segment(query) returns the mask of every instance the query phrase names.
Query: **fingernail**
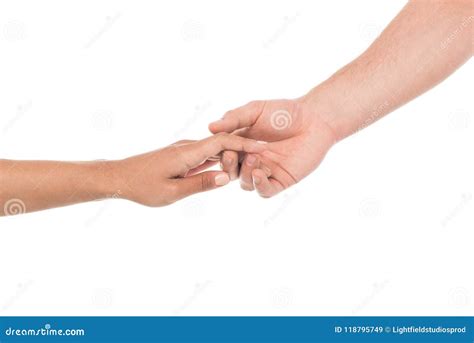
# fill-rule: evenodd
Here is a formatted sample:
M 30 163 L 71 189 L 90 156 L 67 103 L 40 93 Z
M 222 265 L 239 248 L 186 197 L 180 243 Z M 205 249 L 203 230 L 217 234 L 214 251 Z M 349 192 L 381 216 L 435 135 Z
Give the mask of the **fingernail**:
M 230 180 L 228 175 L 226 173 L 222 173 L 215 176 L 215 184 L 218 186 L 223 186 L 229 183 Z
M 256 160 L 256 157 L 253 155 L 248 155 L 246 159 L 246 163 L 250 166 L 254 164 Z

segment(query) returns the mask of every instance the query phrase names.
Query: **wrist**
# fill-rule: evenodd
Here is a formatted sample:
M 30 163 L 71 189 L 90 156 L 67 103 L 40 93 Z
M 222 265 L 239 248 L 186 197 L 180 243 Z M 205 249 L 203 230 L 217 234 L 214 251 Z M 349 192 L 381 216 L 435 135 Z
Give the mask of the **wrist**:
M 122 198 L 124 194 L 124 185 L 122 184 L 120 176 L 119 176 L 121 168 L 120 161 L 114 160 L 102 160 L 98 161 L 92 162 L 92 167 L 94 175 L 94 191 L 98 200 L 104 199 L 117 198 Z
M 341 116 L 345 113 L 341 103 L 339 103 L 334 95 L 336 94 L 332 86 L 326 83 L 322 83 L 310 91 L 299 99 L 302 104 L 307 107 L 309 112 L 318 117 L 318 119 L 324 123 L 332 133 L 336 142 L 341 140 L 347 136 L 343 126 L 341 123 Z
M 378 96 L 379 91 L 368 84 L 366 75 L 360 73 L 360 64 L 366 63 L 358 59 L 339 70 L 328 79 L 308 92 L 302 98 L 334 132 L 338 141 L 366 127 L 383 115 L 388 109 L 386 102 L 381 102 Z M 377 107 L 372 104 L 379 104 Z

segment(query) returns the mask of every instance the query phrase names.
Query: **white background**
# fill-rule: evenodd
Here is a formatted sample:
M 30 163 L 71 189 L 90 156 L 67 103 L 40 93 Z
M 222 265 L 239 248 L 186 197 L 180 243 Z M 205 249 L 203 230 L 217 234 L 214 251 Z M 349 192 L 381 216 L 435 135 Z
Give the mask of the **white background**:
M 152 209 L 124 201 L 99 202 L 0 219 L 0 315 L 473 315 L 474 290 L 473 268 L 474 208 L 474 109 L 472 97 L 474 64 L 470 61 L 438 87 L 365 130 L 336 145 L 316 172 L 291 190 L 265 201 L 253 193 L 242 192 L 236 183 L 212 193 L 196 196 L 166 208 Z M 183 138 L 207 137 L 207 125 L 227 110 L 255 99 L 290 98 L 300 96 L 361 53 L 403 6 L 406 1 L 129 1 L 1 1 L 0 8 L 0 154 L 1 158 L 79 160 L 114 159 L 155 149 Z

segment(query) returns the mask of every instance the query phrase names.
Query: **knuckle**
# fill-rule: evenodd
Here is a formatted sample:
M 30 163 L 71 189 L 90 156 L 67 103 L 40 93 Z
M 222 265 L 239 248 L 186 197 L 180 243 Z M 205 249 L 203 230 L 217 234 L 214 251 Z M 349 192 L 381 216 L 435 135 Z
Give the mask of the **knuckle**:
M 209 189 L 213 188 L 214 184 L 214 182 L 210 175 L 208 174 L 205 174 L 201 175 L 201 191 L 209 190 Z
M 221 133 L 217 133 L 214 137 L 215 142 L 217 142 L 222 149 L 223 145 L 228 138 L 230 134 L 225 132 L 219 132 Z
M 258 111 L 264 107 L 265 101 L 261 100 L 252 100 L 254 101 L 250 101 L 246 106 L 254 111 Z
M 228 119 L 233 116 L 234 110 L 230 110 L 226 112 L 225 112 L 224 116 L 221 118 L 225 119 Z
M 234 157 L 234 153 L 230 151 L 225 151 L 223 154 L 223 161 L 224 165 L 228 165 L 230 166 L 235 164 L 236 160 Z

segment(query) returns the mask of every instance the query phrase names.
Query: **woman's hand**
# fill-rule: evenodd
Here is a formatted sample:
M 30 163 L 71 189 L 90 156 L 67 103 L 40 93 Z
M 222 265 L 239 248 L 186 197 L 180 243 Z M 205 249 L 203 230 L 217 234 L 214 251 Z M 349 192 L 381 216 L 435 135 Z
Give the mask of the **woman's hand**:
M 30 161 L 0 160 L 0 216 L 8 216 L 101 199 L 124 198 L 149 206 L 164 206 L 195 193 L 206 191 L 225 185 L 229 182 L 229 175 L 221 171 L 204 171 L 219 160 L 220 153 L 224 150 L 252 153 L 262 153 L 266 147 L 256 141 L 224 133 L 199 141 L 181 141 L 163 149 L 116 161 L 69 162 L 59 161 Z
M 226 150 L 250 153 L 263 153 L 265 145 L 253 140 L 225 133 L 221 133 L 200 141 L 181 141 L 159 150 L 128 158 L 123 160 L 111 162 L 115 192 L 120 191 L 120 196 L 141 204 L 154 207 L 168 205 L 193 194 L 210 190 L 227 185 L 230 180 L 228 173 L 221 171 L 203 171 L 218 162 L 220 153 Z

